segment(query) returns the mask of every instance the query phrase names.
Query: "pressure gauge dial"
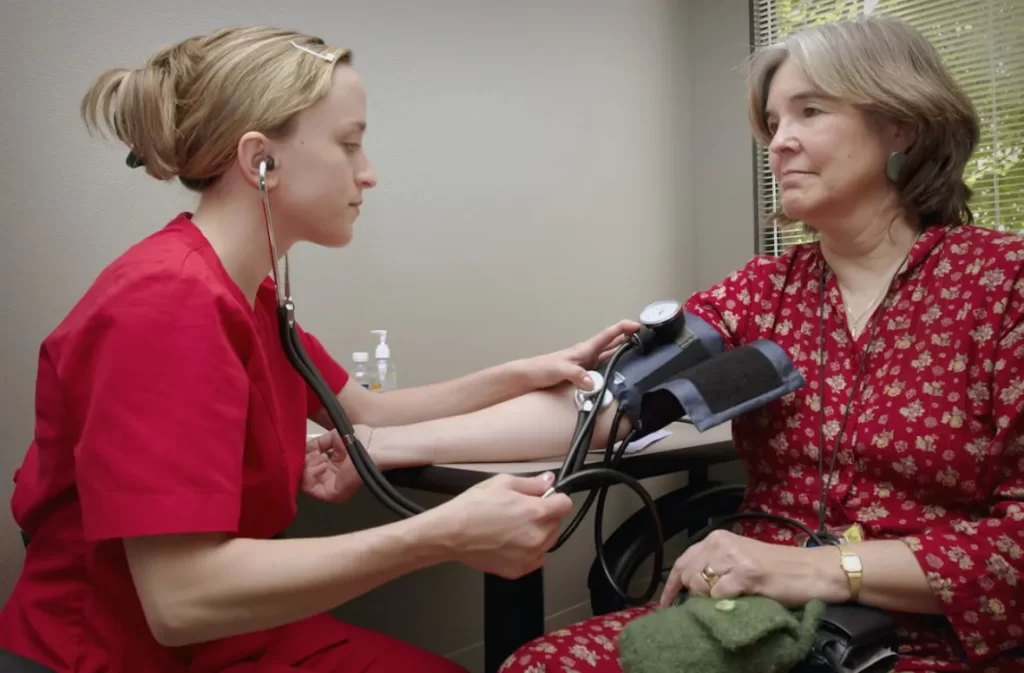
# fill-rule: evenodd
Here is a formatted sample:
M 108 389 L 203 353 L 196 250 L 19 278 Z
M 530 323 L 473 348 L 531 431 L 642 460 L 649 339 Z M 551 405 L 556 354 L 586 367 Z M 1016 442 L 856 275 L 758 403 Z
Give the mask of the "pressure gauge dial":
M 682 312 L 682 305 L 677 300 L 660 300 L 650 304 L 641 311 L 639 318 L 640 323 L 650 328 L 657 328 L 663 326 L 679 317 Z

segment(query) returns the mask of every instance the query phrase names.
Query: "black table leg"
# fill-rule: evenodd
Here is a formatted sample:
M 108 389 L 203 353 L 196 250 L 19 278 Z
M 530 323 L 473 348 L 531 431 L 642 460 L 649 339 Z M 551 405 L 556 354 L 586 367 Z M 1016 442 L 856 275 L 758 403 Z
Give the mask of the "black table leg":
M 543 571 L 539 569 L 517 580 L 509 580 L 490 574 L 484 574 L 484 643 L 485 673 L 496 673 L 504 661 L 519 647 L 544 633 L 544 610 Z
M 688 469 L 688 485 L 693 486 L 704 486 L 710 482 L 708 465 L 704 465 L 694 465 Z

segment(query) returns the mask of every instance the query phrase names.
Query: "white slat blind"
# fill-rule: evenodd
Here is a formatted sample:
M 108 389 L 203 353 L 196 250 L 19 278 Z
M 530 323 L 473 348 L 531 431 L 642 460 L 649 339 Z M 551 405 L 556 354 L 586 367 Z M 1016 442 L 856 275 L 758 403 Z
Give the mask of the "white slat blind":
M 965 179 L 975 192 L 969 205 L 979 225 L 1009 231 L 1024 231 L 1024 0 L 752 0 L 755 49 L 775 43 L 792 31 L 808 25 L 853 17 L 865 13 L 899 16 L 920 30 L 938 49 L 956 79 L 964 87 L 978 110 L 981 123 L 981 140 L 965 171 Z M 782 229 L 765 225 L 764 214 L 779 207 L 779 190 L 769 170 L 766 150 L 758 145 L 756 157 L 758 252 L 778 255 L 786 246 L 809 239 L 800 225 Z

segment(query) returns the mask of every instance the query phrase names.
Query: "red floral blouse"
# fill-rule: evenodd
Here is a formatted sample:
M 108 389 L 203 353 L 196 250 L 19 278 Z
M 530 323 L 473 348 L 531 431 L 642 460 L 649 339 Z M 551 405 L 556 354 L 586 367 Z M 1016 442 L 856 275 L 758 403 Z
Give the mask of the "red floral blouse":
M 853 402 L 839 446 L 827 511 L 828 526 L 838 528 L 860 523 L 867 539 L 901 539 L 912 549 L 944 609 L 945 616 L 896 615 L 901 632 L 899 671 L 1024 671 L 1024 638 L 1024 343 L 1024 237 L 968 226 L 927 228 L 912 249 L 906 266 L 895 278 L 872 339 L 873 315 L 856 339 L 851 337 L 835 275 L 826 273 L 824 301 L 824 399 L 826 475 L 849 399 Z M 820 280 L 824 262 L 818 244 L 805 244 L 776 257 L 757 257 L 717 285 L 690 298 L 687 309 L 717 327 L 733 346 L 767 337 L 784 348 L 807 381 L 803 388 L 733 422 L 734 444 L 749 475 L 744 510 L 780 514 L 817 528 L 820 408 L 819 330 Z M 601 627 L 641 614 L 642 610 L 602 618 L 544 637 L 512 657 L 505 670 L 554 671 L 543 663 L 566 665 Z M 742 523 L 742 534 L 771 542 L 796 545 L 798 533 L 783 525 L 754 521 Z M 855 375 L 869 341 L 868 359 L 855 391 Z
M 945 618 L 899 615 L 903 656 L 897 670 L 963 671 L 965 659 L 974 660 L 975 670 L 1023 671 L 1024 658 L 999 666 L 997 655 L 1024 646 L 1024 355 L 1024 237 L 968 226 L 926 229 L 912 249 L 906 267 L 898 274 L 878 316 L 872 316 L 855 340 L 848 329 L 841 295 L 833 273 L 825 276 L 824 418 L 826 476 L 846 408 L 853 397 L 826 502 L 829 527 L 862 524 L 866 539 L 902 539 L 911 547 L 945 610 Z M 736 345 L 767 337 L 784 348 L 807 381 L 804 388 L 734 422 L 734 441 L 749 478 L 744 509 L 785 515 L 815 528 L 819 496 L 819 424 L 822 401 L 819 361 L 819 285 L 824 261 L 817 244 L 806 244 L 777 257 L 757 257 L 721 283 L 690 298 L 687 309 L 716 326 Z M 752 521 L 743 526 L 743 534 L 778 543 L 795 543 L 793 529 Z M 864 368 L 855 391 L 856 371 L 870 341 Z

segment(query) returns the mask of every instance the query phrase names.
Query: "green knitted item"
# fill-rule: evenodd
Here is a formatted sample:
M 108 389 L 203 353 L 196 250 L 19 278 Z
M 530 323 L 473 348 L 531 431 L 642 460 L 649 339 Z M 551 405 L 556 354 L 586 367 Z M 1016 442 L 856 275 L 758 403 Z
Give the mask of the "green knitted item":
M 784 673 L 804 659 L 812 646 L 815 632 L 825 607 L 823 602 L 816 600 L 792 611 L 775 600 L 759 596 L 746 596 L 723 601 L 693 594 L 681 605 L 660 609 L 633 621 L 624 628 L 619 637 L 619 658 L 624 673 Z

